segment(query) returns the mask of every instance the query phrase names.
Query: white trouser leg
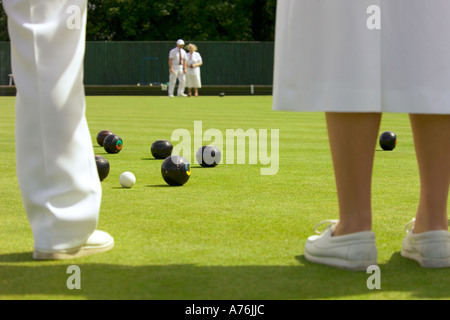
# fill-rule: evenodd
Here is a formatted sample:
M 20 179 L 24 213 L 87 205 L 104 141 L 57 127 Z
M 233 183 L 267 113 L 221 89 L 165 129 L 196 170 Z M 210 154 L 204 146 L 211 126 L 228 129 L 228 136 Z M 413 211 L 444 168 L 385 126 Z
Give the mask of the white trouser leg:
M 185 88 L 185 79 L 184 75 L 183 68 L 182 66 L 174 66 L 173 69 L 174 72 L 169 75 L 169 90 L 168 94 L 170 95 L 174 95 L 177 80 L 177 78 L 179 82 L 178 85 L 178 94 L 180 94 L 180 92 L 184 92 Z
M 186 83 L 186 74 L 185 76 L 184 72 L 182 67 L 178 74 L 178 80 L 179 82 L 177 94 L 180 95 L 184 94 Z
M 176 84 L 177 78 L 177 72 L 175 68 L 174 67 L 174 72 L 169 74 L 169 82 L 168 95 L 173 97 Z
M 88 0 L 4 0 L 3 5 L 8 16 L 8 27 L 11 40 L 12 68 L 17 88 L 16 107 L 16 149 L 17 175 L 25 209 L 32 228 L 36 249 L 49 250 L 60 250 L 72 248 L 82 244 L 96 228 L 101 200 L 101 187 L 97 172 L 92 143 L 85 115 L 85 100 L 83 82 L 83 63 L 85 47 L 86 8 Z

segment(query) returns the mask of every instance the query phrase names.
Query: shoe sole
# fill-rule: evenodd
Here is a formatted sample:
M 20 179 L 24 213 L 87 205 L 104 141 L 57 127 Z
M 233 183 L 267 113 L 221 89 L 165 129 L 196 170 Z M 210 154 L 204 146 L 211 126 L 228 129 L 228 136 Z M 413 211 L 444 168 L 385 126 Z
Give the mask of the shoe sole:
M 377 265 L 377 260 L 369 261 L 351 261 L 334 258 L 330 258 L 318 257 L 310 255 L 309 253 L 305 251 L 304 255 L 307 260 L 311 262 L 325 265 L 351 271 L 367 271 L 368 267 L 373 265 Z
M 33 259 L 38 260 L 67 260 L 106 252 L 110 250 L 114 247 L 114 240 L 102 246 L 85 246 L 78 248 L 74 250 L 62 252 L 51 252 L 33 251 Z
M 405 249 L 401 249 L 401 256 L 402 256 L 406 258 L 414 260 L 419 263 L 422 267 L 427 268 L 446 268 L 450 267 L 450 258 L 440 259 L 427 259 L 423 257 L 420 253 L 416 252 L 409 251 Z

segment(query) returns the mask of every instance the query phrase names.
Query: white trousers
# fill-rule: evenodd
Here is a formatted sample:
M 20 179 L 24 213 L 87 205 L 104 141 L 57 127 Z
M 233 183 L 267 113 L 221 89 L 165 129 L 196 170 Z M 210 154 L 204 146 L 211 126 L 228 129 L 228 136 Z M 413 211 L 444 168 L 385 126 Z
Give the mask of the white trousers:
M 169 96 L 175 95 L 174 94 L 174 92 L 176 84 L 177 78 L 178 80 L 178 87 L 177 94 L 180 95 L 184 93 L 186 84 L 186 77 L 183 70 L 183 66 L 174 66 L 173 68 L 174 72 L 170 73 L 169 80 L 169 85 L 168 92 Z
M 82 245 L 97 227 L 101 198 L 101 187 L 96 166 L 92 142 L 85 115 L 85 99 L 83 81 L 83 63 L 85 48 L 85 34 L 87 10 L 87 0 L 4 0 L 3 5 L 8 17 L 8 27 L 11 43 L 12 68 L 17 89 L 16 106 L 16 150 L 17 176 L 25 210 L 32 228 L 35 248 L 43 250 L 63 250 Z

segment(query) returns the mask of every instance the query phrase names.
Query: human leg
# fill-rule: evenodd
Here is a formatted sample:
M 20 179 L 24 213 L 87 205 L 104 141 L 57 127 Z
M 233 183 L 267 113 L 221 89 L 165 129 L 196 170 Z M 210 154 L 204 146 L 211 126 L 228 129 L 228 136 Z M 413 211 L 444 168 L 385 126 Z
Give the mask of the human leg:
M 450 180 L 450 115 L 429 115 L 411 114 L 410 117 L 413 133 L 420 177 L 420 196 L 414 224 L 403 240 L 401 254 L 404 257 L 415 260 L 422 266 L 428 268 L 450 268 L 450 233 L 448 232 L 447 211 Z
M 429 115 L 411 114 L 410 119 L 412 127 L 421 183 L 420 198 L 414 228 L 414 233 L 419 233 L 434 230 L 448 230 L 447 213 L 448 199 L 450 180 L 450 115 Z
M 97 225 L 101 199 L 101 187 L 97 172 L 90 134 L 85 116 L 85 106 L 83 80 L 83 67 L 87 0 L 57 1 L 33 1 L 32 9 L 29 1 L 19 1 L 5 0 L 3 5 L 8 16 L 8 27 L 11 40 L 12 66 L 17 88 L 16 107 L 16 149 L 17 175 L 25 209 L 33 232 L 35 250 L 42 250 L 48 252 L 69 250 L 73 248 L 82 246 L 93 233 Z
M 327 113 L 326 116 L 330 145 L 332 156 L 335 175 L 338 198 L 340 219 L 334 234 L 339 235 L 362 231 L 371 230 L 371 218 L 372 214 L 371 205 L 371 189 L 372 171 L 374 159 L 374 155 L 381 118 L 381 114 L 377 113 Z
M 178 74 L 178 82 L 179 82 L 178 86 L 177 95 L 180 96 L 186 96 L 186 94 L 184 93 L 186 85 L 186 76 L 181 68 Z
M 173 97 L 174 95 L 175 88 L 177 79 L 177 75 L 175 71 L 169 74 L 169 82 L 168 93 L 169 97 Z
M 378 113 L 327 113 L 326 117 L 331 151 L 335 175 L 339 207 L 339 220 L 331 220 L 327 229 L 319 235 L 309 237 L 304 250 L 305 258 L 309 261 L 335 267 L 357 271 L 366 270 L 368 266 L 377 264 L 377 251 L 375 243 L 375 236 L 371 229 L 371 180 L 376 140 L 382 115 Z

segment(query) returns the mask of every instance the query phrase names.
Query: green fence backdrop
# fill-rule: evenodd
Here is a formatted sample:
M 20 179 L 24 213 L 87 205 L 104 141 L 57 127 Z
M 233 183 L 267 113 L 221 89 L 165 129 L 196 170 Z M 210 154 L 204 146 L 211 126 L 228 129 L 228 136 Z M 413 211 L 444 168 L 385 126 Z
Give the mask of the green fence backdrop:
M 10 57 L 10 47 L 9 42 L 0 42 L 0 85 L 8 85 L 9 83 L 9 74 L 11 74 Z
M 169 78 L 168 63 L 168 53 L 175 45 L 175 41 L 168 42 L 87 42 L 85 62 L 85 85 L 131 85 L 157 83 L 167 83 Z M 201 68 L 203 85 L 272 85 L 273 76 L 274 42 L 194 42 L 197 46 L 205 64 Z M 0 85 L 9 85 L 10 63 L 10 47 L 8 42 L 0 42 Z

